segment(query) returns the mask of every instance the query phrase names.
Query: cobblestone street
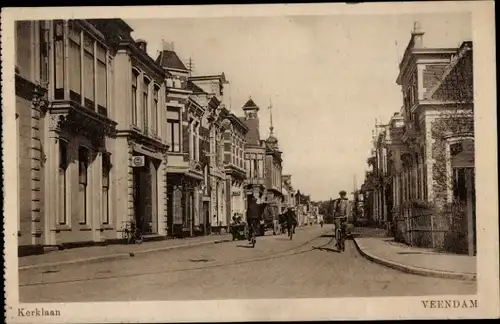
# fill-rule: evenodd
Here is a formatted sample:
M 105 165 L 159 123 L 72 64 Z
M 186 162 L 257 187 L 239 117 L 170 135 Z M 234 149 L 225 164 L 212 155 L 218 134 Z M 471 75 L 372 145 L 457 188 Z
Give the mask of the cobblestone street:
M 95 301 L 161 300 L 257 298 L 367 297 L 374 296 L 408 296 L 450 294 L 472 294 L 476 292 L 475 282 L 425 277 L 407 274 L 373 263 L 361 256 L 352 241 L 347 242 L 346 252 L 341 254 L 334 251 L 331 227 L 327 225 L 323 228 L 315 225 L 299 229 L 291 242 L 286 235 L 259 237 L 255 249 L 250 248 L 245 240 L 190 248 L 147 253 L 120 260 L 57 266 L 49 269 L 31 269 L 20 271 L 20 301 L 25 302 L 72 302 Z

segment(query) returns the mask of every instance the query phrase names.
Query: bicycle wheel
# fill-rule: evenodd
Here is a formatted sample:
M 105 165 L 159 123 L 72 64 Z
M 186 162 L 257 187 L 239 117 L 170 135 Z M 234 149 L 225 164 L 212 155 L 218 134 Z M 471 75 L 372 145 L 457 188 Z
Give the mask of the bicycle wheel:
M 340 233 L 341 234 L 339 230 L 337 229 L 335 232 L 335 247 L 339 253 L 341 249 L 340 242 L 341 237 Z
M 293 229 L 290 229 L 289 236 L 290 240 L 292 240 L 293 236 Z

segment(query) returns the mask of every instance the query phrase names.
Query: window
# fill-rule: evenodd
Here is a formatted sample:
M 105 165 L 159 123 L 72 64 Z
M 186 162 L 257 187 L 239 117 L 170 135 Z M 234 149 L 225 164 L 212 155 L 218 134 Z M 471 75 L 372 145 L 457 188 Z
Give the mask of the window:
M 30 53 L 31 43 L 30 41 L 32 28 L 30 21 L 15 21 L 16 28 L 15 33 L 15 40 L 16 66 L 19 70 L 19 74 L 23 76 L 28 77 L 30 74 L 31 58 L 28 54 Z
M 197 148 L 195 152 L 195 157 L 196 161 L 200 161 L 200 153 L 201 147 L 200 128 L 200 124 L 198 124 L 196 130 L 196 146 Z
M 72 72 L 69 75 L 69 81 L 70 99 L 76 102 L 81 103 L 81 96 L 82 92 L 81 85 L 82 65 L 81 54 L 81 31 L 77 25 L 73 22 L 70 22 L 69 27 L 69 33 L 68 56 L 69 64 L 72 68 Z
M 138 75 L 139 73 L 135 70 L 133 70 L 132 73 L 132 125 L 136 126 L 138 125 L 137 120 L 138 122 L 138 113 L 137 92 L 137 87 Z
M 67 224 L 67 219 L 68 209 L 67 205 L 68 199 L 67 195 L 68 193 L 67 189 L 68 183 L 68 177 L 67 173 L 68 169 L 68 163 L 69 159 L 68 154 L 68 143 L 60 138 L 59 140 L 59 181 L 58 186 L 59 194 L 58 192 L 59 202 L 59 214 L 58 223 L 62 225 Z
M 148 101 L 149 83 L 149 79 L 145 78 L 143 80 L 143 86 L 142 105 L 143 125 L 143 129 L 146 134 L 147 134 L 149 126 L 148 123 L 148 111 L 149 105 Z
M 58 20 L 54 22 L 54 85 L 55 91 L 54 95 L 55 99 L 64 99 L 64 42 L 64 24 L 62 20 Z
M 99 113 L 107 116 L 107 85 L 108 79 L 107 81 L 106 58 L 107 52 L 105 47 L 98 43 L 96 47 L 96 69 L 97 97 L 96 99 Z
M 169 151 L 174 152 L 180 152 L 180 113 L 178 109 L 174 108 L 167 108 L 167 133 L 168 139 Z
M 45 85 L 48 81 L 48 63 L 49 65 L 48 59 L 49 37 L 49 31 L 46 25 L 46 21 L 39 21 L 39 36 L 40 46 L 39 50 L 40 60 L 40 81 Z
M 110 224 L 110 214 L 109 205 L 110 201 L 109 196 L 110 178 L 110 171 L 111 167 L 110 156 L 109 154 L 104 154 L 102 161 L 102 200 L 102 224 Z
M 193 128 L 193 158 L 195 161 L 199 161 L 199 134 L 198 136 L 199 129 L 199 125 L 197 125 L 195 124 Z
M 88 173 L 89 153 L 88 149 L 84 147 L 80 147 L 78 152 L 79 170 L 79 201 L 80 205 L 78 210 L 80 211 L 80 218 L 79 220 L 80 224 L 87 224 L 87 211 L 88 185 L 87 187 L 88 181 Z
M 196 149 L 196 125 L 193 123 L 191 123 L 190 128 L 191 143 L 190 152 L 190 158 L 191 160 L 195 160 L 196 159 L 195 155 Z
M 53 60 L 54 72 L 52 79 L 54 86 L 54 98 L 57 100 L 70 100 L 79 103 L 89 109 L 96 110 L 99 114 L 107 115 L 107 93 L 109 80 L 107 76 L 108 70 L 106 54 L 107 50 L 104 44 L 98 42 L 92 34 L 85 31 L 81 26 L 80 22 L 74 20 L 64 21 L 60 20 L 54 22 L 53 34 L 54 44 L 53 50 L 54 56 Z M 46 30 L 42 27 L 44 23 L 40 22 L 41 26 L 40 31 L 40 74 L 41 80 L 48 72 L 47 64 L 43 64 L 43 56 L 46 56 L 48 45 L 42 41 L 42 34 L 47 35 Z M 69 68 L 68 78 L 65 82 L 65 68 Z M 68 93 L 69 97 L 65 94 Z
M 83 68 L 84 90 L 84 106 L 90 109 L 95 109 L 95 80 L 94 59 L 94 41 L 88 34 L 84 33 L 83 44 L 84 49 L 83 62 Z
M 155 134 L 157 134 L 158 128 L 158 99 L 159 89 L 156 85 L 154 88 L 153 97 L 153 104 L 151 116 L 152 122 L 152 128 Z

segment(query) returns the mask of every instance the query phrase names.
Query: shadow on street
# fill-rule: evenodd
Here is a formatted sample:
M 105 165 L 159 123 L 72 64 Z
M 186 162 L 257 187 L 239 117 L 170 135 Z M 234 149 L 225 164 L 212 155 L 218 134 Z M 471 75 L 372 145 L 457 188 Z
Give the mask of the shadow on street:
M 237 245 L 237 247 L 242 248 L 253 248 L 253 246 L 249 245 Z
M 326 251 L 331 252 L 340 253 L 339 251 L 331 248 L 323 247 L 313 247 L 313 250 Z

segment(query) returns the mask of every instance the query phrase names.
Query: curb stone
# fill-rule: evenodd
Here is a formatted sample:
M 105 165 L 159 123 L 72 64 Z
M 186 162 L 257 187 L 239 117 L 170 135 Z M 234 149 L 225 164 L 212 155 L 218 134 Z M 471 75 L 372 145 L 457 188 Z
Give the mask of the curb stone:
M 413 266 L 404 265 L 399 263 L 387 260 L 373 255 L 362 250 L 357 243 L 356 239 L 353 239 L 357 249 L 360 253 L 364 257 L 371 261 L 390 268 L 403 272 L 416 275 L 448 279 L 454 279 L 473 282 L 476 282 L 476 274 L 461 273 L 433 270 L 421 268 Z
M 64 265 L 76 264 L 81 263 L 92 263 L 104 261 L 114 260 L 128 258 L 130 257 L 130 253 L 119 253 L 101 256 L 64 261 L 31 265 L 24 266 L 20 266 L 18 271 L 23 271 L 27 270 L 49 268 Z M 146 253 L 164 251 L 178 249 L 187 249 L 200 246 L 213 244 L 217 244 L 231 242 L 231 239 L 222 239 L 219 240 L 204 242 L 195 243 L 191 244 L 162 247 L 132 252 L 135 255 L 145 254 Z

